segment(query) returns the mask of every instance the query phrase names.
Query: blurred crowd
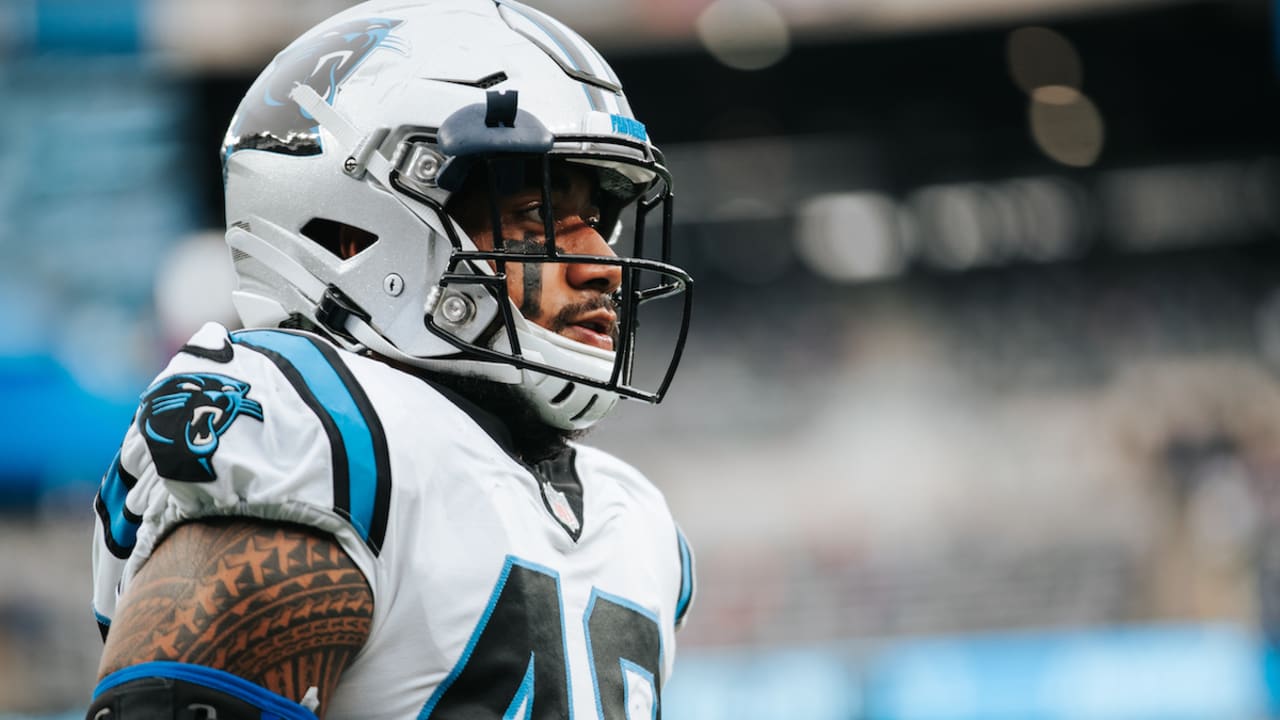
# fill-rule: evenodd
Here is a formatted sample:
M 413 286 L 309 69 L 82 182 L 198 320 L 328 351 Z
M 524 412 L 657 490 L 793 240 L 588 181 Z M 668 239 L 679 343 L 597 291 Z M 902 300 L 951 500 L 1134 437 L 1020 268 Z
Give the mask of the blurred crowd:
M 1229 628 L 1251 642 L 1280 641 L 1280 209 L 1280 62 L 1267 66 L 1264 3 L 1195 2 L 1112 18 L 1085 2 L 1073 33 L 972 17 L 922 1 L 840 20 L 848 36 L 822 37 L 799 3 L 775 3 L 809 39 L 780 36 L 768 3 L 742 0 L 767 47 L 721 46 L 728 3 L 656 3 L 672 24 L 646 28 L 667 50 L 637 47 L 605 20 L 633 17 L 619 0 L 583 28 L 615 43 L 634 105 L 650 111 L 677 180 L 679 260 L 698 280 L 693 331 L 669 399 L 658 409 L 627 406 L 591 436 L 656 479 L 698 554 L 698 598 L 680 641 L 702 695 L 682 688 L 683 718 L 747 717 L 745 707 L 715 704 L 715 677 L 756 678 L 741 667 L 757 658 L 843 643 L 834 666 L 818 651 L 785 656 L 796 680 L 851 685 L 870 645 L 922 638 L 1162 625 Z M 231 321 L 217 215 L 216 138 L 227 118 L 218 96 L 239 97 L 243 60 L 194 44 L 186 61 L 212 63 L 208 78 L 118 46 L 89 63 L 22 49 L 0 5 L 0 304 L 0 390 L 10 411 L 0 424 L 0 714 L 59 712 L 85 703 L 100 646 L 88 605 L 90 498 L 137 397 L 164 357 L 204 319 Z M 849 95 L 797 85 L 833 62 L 849 72 Z M 904 30 L 911 7 L 951 18 Z M 1215 665 L 1251 693 L 1254 670 Z M 958 87 L 976 65 L 1000 77 Z M 277 8 L 270 20 L 292 27 L 303 20 Z M 1072 5 L 1046 3 L 1045 24 Z

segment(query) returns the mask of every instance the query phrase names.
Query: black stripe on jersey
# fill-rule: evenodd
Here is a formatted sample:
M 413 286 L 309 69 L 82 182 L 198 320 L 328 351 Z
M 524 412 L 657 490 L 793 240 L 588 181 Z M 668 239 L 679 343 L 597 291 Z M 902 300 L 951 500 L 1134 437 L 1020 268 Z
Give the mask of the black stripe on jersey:
M 391 473 L 386 435 L 377 413 L 361 385 L 333 347 L 322 341 L 311 340 L 315 346 L 328 361 L 345 385 L 367 425 L 374 449 L 376 473 L 376 490 L 373 515 L 369 532 L 368 542 L 377 554 L 384 541 L 388 522 L 391 490 Z
M 134 547 L 121 545 L 114 536 L 112 518 L 104 500 L 100 489 L 94 499 L 94 508 L 103 526 L 105 545 L 111 554 L 120 559 L 128 559 Z M 126 471 L 121 463 L 118 459 L 114 461 L 114 469 L 127 490 L 131 490 L 137 483 L 137 478 Z M 135 526 L 141 525 L 143 517 L 130 511 L 127 506 L 122 504 L 122 516 L 126 522 Z
M 134 548 L 121 546 L 116 540 L 111 529 L 111 518 L 100 494 L 95 496 L 94 507 L 103 525 L 105 545 L 112 555 L 120 559 L 128 559 Z M 141 523 L 142 517 L 131 512 L 126 508 L 123 515 L 127 521 L 136 525 Z
M 313 412 L 320 421 L 329 439 L 331 452 L 332 482 L 335 509 L 344 515 L 350 521 L 349 513 L 350 501 L 349 493 L 350 487 L 346 448 L 341 433 L 333 419 L 316 397 L 301 374 L 290 361 L 275 351 L 252 344 L 241 345 L 263 355 L 274 363 L 298 393 L 302 400 Z M 374 548 L 375 555 L 378 548 Z

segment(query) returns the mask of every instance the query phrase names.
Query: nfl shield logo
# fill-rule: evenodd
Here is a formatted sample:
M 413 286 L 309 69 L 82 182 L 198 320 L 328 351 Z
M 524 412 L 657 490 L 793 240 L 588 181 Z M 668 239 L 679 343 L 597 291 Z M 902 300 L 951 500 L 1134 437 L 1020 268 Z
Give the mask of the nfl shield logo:
M 565 495 L 554 487 L 547 480 L 541 484 L 545 501 L 553 516 L 572 535 L 576 537 L 580 529 L 580 523 Z

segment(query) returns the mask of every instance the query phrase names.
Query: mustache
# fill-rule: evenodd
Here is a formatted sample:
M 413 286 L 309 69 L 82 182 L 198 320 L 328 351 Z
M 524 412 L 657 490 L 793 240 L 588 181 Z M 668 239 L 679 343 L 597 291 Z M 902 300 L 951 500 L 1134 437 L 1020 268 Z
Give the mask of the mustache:
M 585 314 L 603 309 L 614 311 L 616 317 L 618 310 L 618 305 L 613 296 L 601 294 L 597 295 L 586 301 L 572 304 L 565 306 L 551 319 L 548 329 L 555 333 L 559 333 L 573 324 L 575 320 Z M 609 335 L 616 343 L 619 339 L 619 332 L 620 322 L 615 321 L 610 328 Z

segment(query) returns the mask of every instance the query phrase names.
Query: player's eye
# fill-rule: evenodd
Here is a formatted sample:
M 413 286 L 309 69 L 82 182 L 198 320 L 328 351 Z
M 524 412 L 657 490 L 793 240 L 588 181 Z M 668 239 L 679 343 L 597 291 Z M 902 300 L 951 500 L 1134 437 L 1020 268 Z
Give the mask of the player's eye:
M 536 201 L 528 203 L 522 204 L 515 209 L 514 213 L 520 220 L 540 224 L 543 222 L 541 209 L 543 204 L 539 201 Z

